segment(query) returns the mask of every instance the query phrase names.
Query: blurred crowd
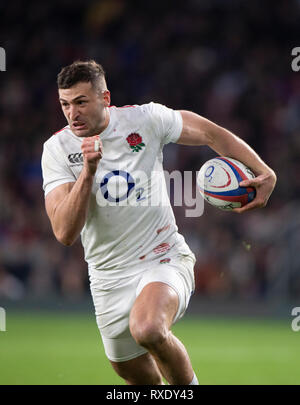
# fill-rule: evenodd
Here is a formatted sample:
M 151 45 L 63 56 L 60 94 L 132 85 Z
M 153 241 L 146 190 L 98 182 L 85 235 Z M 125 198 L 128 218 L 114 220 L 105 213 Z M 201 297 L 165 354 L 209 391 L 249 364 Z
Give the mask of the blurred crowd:
M 291 70 L 292 49 L 300 45 L 299 25 L 300 1 L 193 0 L 151 1 L 99 0 L 95 1 L 65 0 L 46 2 L 16 0 L 12 2 L 1 2 L 0 46 L 6 49 L 6 72 L 0 72 L 0 298 L 18 300 L 28 296 L 46 297 L 59 295 L 75 298 L 88 294 L 87 269 L 80 242 L 69 248 L 60 245 L 54 238 L 45 212 L 40 163 L 43 144 L 47 138 L 64 126 L 65 122 L 57 99 L 56 76 L 61 68 L 77 59 L 94 59 L 105 67 L 113 105 L 140 104 L 155 101 L 176 109 L 184 109 L 196 112 L 227 128 L 248 142 L 277 173 L 278 182 L 267 208 L 238 216 L 206 205 L 202 217 L 186 218 L 184 207 L 174 207 L 179 229 L 196 255 L 196 294 L 212 297 L 267 299 L 271 297 L 300 298 L 300 72 Z M 214 156 L 214 152 L 205 147 L 194 148 L 169 144 L 164 151 L 164 169 L 196 172 L 206 160 Z

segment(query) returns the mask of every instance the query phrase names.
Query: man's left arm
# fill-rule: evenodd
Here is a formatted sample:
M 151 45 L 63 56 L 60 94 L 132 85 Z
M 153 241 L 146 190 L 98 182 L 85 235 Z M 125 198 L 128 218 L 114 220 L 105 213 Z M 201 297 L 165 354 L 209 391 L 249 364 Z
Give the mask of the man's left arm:
M 178 144 L 199 146 L 206 145 L 222 156 L 230 157 L 240 161 L 250 168 L 256 176 L 254 179 L 241 181 L 240 185 L 244 187 L 253 186 L 256 190 L 256 196 L 254 200 L 243 207 L 234 209 L 235 212 L 240 213 L 256 208 L 265 207 L 270 196 L 276 184 L 276 175 L 272 169 L 268 166 L 248 144 L 234 134 L 203 117 L 195 113 L 187 111 L 180 111 L 183 121 L 183 126 L 181 134 L 177 142 Z

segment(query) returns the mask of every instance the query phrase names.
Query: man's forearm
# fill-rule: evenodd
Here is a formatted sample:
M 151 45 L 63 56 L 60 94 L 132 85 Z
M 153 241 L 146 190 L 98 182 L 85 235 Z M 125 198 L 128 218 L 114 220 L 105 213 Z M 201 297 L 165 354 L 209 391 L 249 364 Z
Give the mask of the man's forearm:
M 90 173 L 89 175 L 84 167 L 81 173 L 71 190 L 61 202 L 56 207 L 53 216 L 52 224 L 55 235 L 60 242 L 68 246 L 72 245 L 78 237 L 85 223 L 88 211 L 91 192 L 93 181 L 93 177 Z
M 189 111 L 180 111 L 183 121 L 183 128 L 182 133 L 178 141 L 178 143 L 186 145 L 207 145 L 219 154 L 223 156 L 231 157 L 239 160 L 251 169 L 256 175 L 267 174 L 273 176 L 275 176 L 274 172 L 267 166 L 252 148 L 241 139 L 226 129 L 199 115 Z
M 215 150 L 219 154 L 225 156 L 234 158 L 241 161 L 253 171 L 257 175 L 265 174 L 266 175 L 275 175 L 272 169 L 264 163 L 262 159 L 258 155 L 248 144 L 238 137 L 233 134 L 229 131 L 215 124 L 209 126 L 207 134 L 208 142 L 208 146 Z

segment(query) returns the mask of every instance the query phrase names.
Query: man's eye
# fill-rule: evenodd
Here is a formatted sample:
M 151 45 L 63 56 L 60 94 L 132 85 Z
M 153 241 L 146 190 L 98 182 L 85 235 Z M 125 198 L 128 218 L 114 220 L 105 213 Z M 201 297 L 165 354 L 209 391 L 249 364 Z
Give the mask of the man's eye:
M 62 106 L 66 107 L 68 104 L 66 103 L 62 103 Z

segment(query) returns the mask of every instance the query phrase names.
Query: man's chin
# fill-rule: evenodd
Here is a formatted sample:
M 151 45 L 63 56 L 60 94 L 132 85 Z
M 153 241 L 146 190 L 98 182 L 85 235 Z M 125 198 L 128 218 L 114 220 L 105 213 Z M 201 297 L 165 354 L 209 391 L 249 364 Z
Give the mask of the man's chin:
M 91 130 L 87 128 L 79 129 L 72 127 L 71 129 L 74 134 L 79 137 L 87 137 L 92 136 L 91 133 L 92 131 Z

